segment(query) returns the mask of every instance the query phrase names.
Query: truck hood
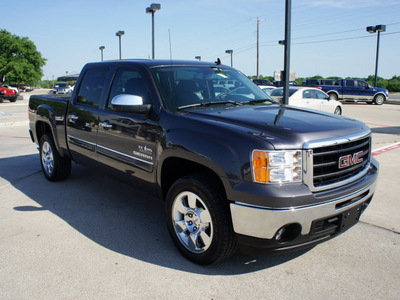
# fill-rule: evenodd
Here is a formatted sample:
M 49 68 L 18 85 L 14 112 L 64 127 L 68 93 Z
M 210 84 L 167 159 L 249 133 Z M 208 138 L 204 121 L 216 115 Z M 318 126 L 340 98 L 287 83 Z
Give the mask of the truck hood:
M 312 141 L 331 139 L 358 134 L 369 131 L 369 127 L 363 123 L 354 119 L 316 111 L 281 105 L 255 106 L 243 106 L 221 109 L 201 109 L 188 113 L 192 117 L 201 119 L 205 122 L 213 123 L 216 122 L 222 125 L 229 127 L 233 130 L 240 130 L 245 131 L 249 134 L 265 139 L 275 147 L 275 149 L 302 148 L 304 143 Z

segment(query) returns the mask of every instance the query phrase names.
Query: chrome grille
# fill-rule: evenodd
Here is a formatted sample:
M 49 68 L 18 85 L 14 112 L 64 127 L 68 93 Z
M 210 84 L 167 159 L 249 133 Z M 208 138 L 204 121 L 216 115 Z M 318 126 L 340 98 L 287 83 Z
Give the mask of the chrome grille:
M 329 189 L 343 185 L 355 180 L 365 175 L 370 165 L 371 149 L 371 135 L 369 131 L 358 135 L 329 140 L 308 142 L 304 145 L 307 150 L 305 150 L 306 161 L 304 165 L 304 182 L 309 186 L 312 191 L 317 191 Z M 346 163 L 339 165 L 339 161 Z
M 366 165 L 369 163 L 370 149 L 370 136 L 362 139 L 342 144 L 324 147 L 313 149 L 313 179 L 314 187 L 319 187 L 332 184 L 343 181 L 356 175 L 365 169 Z M 360 153 L 358 152 L 363 152 L 359 157 L 362 162 L 342 168 L 339 167 L 339 159 L 347 155 L 353 157 L 354 153 Z

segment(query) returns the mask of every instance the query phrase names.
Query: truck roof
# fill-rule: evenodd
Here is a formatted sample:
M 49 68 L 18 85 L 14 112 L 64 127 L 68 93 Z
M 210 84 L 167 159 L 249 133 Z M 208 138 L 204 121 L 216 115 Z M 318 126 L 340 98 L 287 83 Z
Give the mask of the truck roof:
M 117 63 L 122 64 L 131 63 L 145 66 L 149 67 L 166 66 L 193 66 L 197 65 L 210 66 L 219 66 L 225 69 L 234 69 L 229 66 L 212 62 L 192 60 L 178 60 L 158 59 L 154 60 L 150 59 L 123 59 L 121 60 L 114 60 L 99 62 L 93 62 L 88 64 L 113 64 Z

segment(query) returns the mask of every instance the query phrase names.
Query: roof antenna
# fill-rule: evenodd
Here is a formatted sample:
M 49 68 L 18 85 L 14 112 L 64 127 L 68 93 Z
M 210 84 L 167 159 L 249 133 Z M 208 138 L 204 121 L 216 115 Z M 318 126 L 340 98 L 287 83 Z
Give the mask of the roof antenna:
M 217 60 L 215 62 L 216 65 L 220 65 L 221 63 L 221 62 L 220 58 L 217 58 Z
M 169 46 L 170 50 L 169 48 L 170 52 L 170 59 L 172 65 L 172 51 L 171 40 L 171 36 L 170 29 L 168 30 L 169 34 Z

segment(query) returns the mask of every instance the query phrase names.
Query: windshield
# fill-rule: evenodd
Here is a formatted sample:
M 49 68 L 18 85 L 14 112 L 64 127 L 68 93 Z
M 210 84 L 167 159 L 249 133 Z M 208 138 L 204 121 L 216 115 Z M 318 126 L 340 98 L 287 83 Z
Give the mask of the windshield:
M 67 83 L 56 83 L 55 86 L 57 88 L 66 88 L 67 87 Z
M 264 102 L 271 103 L 274 101 L 245 76 L 236 70 L 223 69 L 218 67 L 202 66 L 169 66 L 167 67 L 157 67 L 152 69 L 155 78 L 159 87 L 165 103 L 170 110 L 174 110 L 187 108 L 208 105 L 240 105 L 246 103 Z
M 270 92 L 270 95 L 273 96 L 283 96 L 283 88 L 277 88 Z M 289 89 L 289 97 L 293 95 L 297 90 L 298 89 Z

